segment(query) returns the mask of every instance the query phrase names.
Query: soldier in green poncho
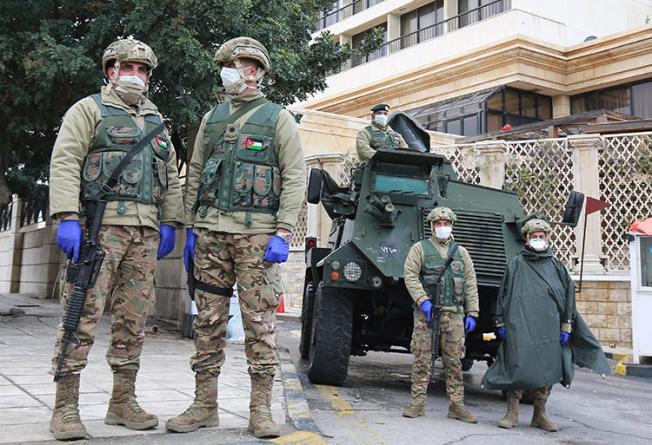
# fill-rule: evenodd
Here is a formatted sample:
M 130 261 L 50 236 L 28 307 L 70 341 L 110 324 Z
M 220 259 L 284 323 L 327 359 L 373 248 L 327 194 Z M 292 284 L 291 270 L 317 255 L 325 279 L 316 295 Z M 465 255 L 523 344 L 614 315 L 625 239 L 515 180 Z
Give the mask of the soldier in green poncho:
M 495 318 L 498 336 L 502 340 L 495 362 L 483 377 L 482 388 L 505 390 L 507 398 L 507 414 L 497 423 L 500 428 L 512 428 L 518 424 L 518 405 L 524 391 L 529 391 L 534 402 L 534 410 L 531 425 L 551 432 L 559 430 L 546 416 L 545 405 L 553 384 L 560 383 L 568 388 L 573 378 L 573 364 L 588 368 L 605 376 L 610 370 L 600 344 L 592 334 L 575 307 L 575 285 L 563 264 L 552 254 L 548 237 L 551 232 L 550 224 L 540 219 L 532 219 L 523 226 L 522 233 L 526 242 L 525 249 L 509 262 L 498 297 Z

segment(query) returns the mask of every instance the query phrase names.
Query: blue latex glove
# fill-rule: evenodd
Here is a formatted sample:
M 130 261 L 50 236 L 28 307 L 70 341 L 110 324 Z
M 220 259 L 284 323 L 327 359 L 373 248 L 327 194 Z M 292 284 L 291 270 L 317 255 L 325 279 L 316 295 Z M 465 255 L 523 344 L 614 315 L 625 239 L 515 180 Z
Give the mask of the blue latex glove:
M 567 344 L 570 338 L 570 333 L 563 331 L 561 331 L 560 334 L 560 345 L 563 346 Z
M 473 316 L 467 315 L 465 318 L 465 330 L 467 334 L 472 332 L 475 330 L 476 326 L 476 318 Z
M 420 306 L 421 311 L 426 315 L 426 319 L 428 323 L 430 321 L 430 317 L 432 306 L 432 302 L 429 300 L 425 300 Z
M 175 229 L 172 225 L 166 224 L 161 224 L 160 229 L 160 239 L 159 246 L 157 254 L 157 260 L 163 258 L 169 254 L 173 250 L 175 246 Z
M 280 236 L 274 235 L 269 242 L 267 246 L 265 251 L 264 260 L 274 263 L 282 263 L 288 260 L 289 252 L 289 244 L 284 241 Z
M 183 255 L 186 272 L 190 272 L 190 267 L 189 262 L 191 258 L 194 260 L 195 242 L 196 237 L 195 236 L 192 228 L 186 228 L 186 241 L 184 247 Z
M 506 327 L 504 326 L 500 326 L 502 327 L 497 328 L 497 334 L 500 340 L 505 340 L 506 338 Z
M 78 261 L 82 238 L 82 230 L 78 220 L 65 220 L 60 222 L 57 232 L 57 245 L 66 255 L 68 259 L 72 259 L 75 263 Z

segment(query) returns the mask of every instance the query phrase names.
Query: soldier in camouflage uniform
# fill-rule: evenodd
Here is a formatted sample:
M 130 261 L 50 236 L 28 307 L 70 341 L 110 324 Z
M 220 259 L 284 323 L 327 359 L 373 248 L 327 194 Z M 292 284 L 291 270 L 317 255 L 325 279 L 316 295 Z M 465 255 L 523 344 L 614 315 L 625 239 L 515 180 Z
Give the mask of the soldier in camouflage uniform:
M 272 418 L 270 409 L 272 385 L 278 363 L 275 339 L 275 312 L 280 296 L 276 264 L 287 260 L 292 232 L 305 195 L 305 163 L 296 124 L 291 114 L 280 106 L 266 100 L 258 85 L 270 67 L 268 52 L 260 42 L 247 37 L 238 37 L 223 44 L 216 53 L 215 62 L 220 65 L 222 82 L 230 99 L 214 108 L 205 115 L 199 128 L 187 178 L 186 214 L 189 225 L 184 253 L 187 270 L 190 258 L 194 257 L 194 275 L 201 281 L 216 286 L 230 288 L 237 282 L 239 298 L 245 333 L 245 349 L 251 381 L 250 415 L 249 430 L 257 437 L 278 437 L 279 429 Z M 198 292 L 195 298 L 199 311 L 194 323 L 196 353 L 191 359 L 191 366 L 196 375 L 195 400 L 185 412 L 167 421 L 166 428 L 179 432 L 189 432 L 201 427 L 218 425 L 217 379 L 225 359 L 224 350 L 230 300 L 222 295 Z
M 132 429 L 152 428 L 158 424 L 157 417 L 145 412 L 137 403 L 134 388 L 144 336 L 144 326 L 148 312 L 154 301 L 153 282 L 157 257 L 162 258 L 174 248 L 174 228 L 183 223 L 182 200 L 174 149 L 167 134 L 162 133 L 128 164 L 115 188 L 106 196 L 107 204 L 98 238 L 106 256 L 94 288 L 89 289 L 76 335 L 78 342 L 69 346 L 56 389 L 56 398 L 50 429 L 57 440 L 84 438 L 87 432 L 80 420 L 78 408 L 80 373 L 87 363 L 87 358 L 94 341 L 94 333 L 105 306 L 107 298 L 111 294 L 111 341 L 106 356 L 114 376 L 114 385 L 105 423 L 123 425 Z M 50 167 L 50 215 L 59 222 L 57 243 L 72 261 L 77 262 L 81 243 L 85 200 L 93 198 L 123 156 L 142 138 L 163 121 L 155 105 L 146 98 L 147 87 L 152 70 L 157 66 L 157 60 L 150 47 L 139 41 L 127 39 L 114 42 L 103 52 L 102 65 L 109 82 L 100 93 L 84 98 L 72 106 L 65 115 L 53 149 Z M 59 355 L 63 328 L 59 325 L 53 360 L 53 371 Z M 67 282 L 63 294 L 64 301 L 73 284 Z
M 388 115 L 390 107 L 386 104 L 378 104 L 371 108 L 371 124 L 358 132 L 356 140 L 356 149 L 358 156 L 361 161 L 371 158 L 377 149 L 388 150 L 408 149 L 408 146 L 401 134 L 391 129 L 388 125 Z
M 433 237 L 413 244 L 405 261 L 404 273 L 406 286 L 415 303 L 413 332 L 411 350 L 415 357 L 412 370 L 411 403 L 403 412 L 403 416 L 412 418 L 424 415 L 428 386 L 432 370 L 432 333 L 427 324 L 432 306 L 431 300 L 422 283 L 422 278 L 428 276 L 436 277 L 450 254 L 455 243 L 451 234 L 456 217 L 453 211 L 445 207 L 436 207 L 428 214 L 427 219 L 431 224 Z M 442 279 L 440 329 L 440 348 L 444 367 L 446 390 L 449 401 L 448 417 L 470 423 L 476 423 L 476 418 L 467 411 L 464 405 L 464 391 L 461 359 L 465 356 L 465 332 L 472 332 L 475 328 L 477 318 L 479 314 L 479 302 L 474 265 L 466 249 L 458 245 L 457 251 L 453 255 L 453 261 L 446 270 Z

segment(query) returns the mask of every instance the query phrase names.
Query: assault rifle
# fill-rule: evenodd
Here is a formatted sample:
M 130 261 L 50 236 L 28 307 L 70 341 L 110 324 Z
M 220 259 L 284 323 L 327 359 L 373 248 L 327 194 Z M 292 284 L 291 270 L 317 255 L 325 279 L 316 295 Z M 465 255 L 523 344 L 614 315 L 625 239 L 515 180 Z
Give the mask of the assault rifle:
M 458 247 L 458 243 L 453 243 L 449 251 L 448 257 L 444 265 L 433 280 L 432 276 L 422 278 L 422 282 L 424 289 L 429 296 L 432 304 L 427 324 L 431 331 L 431 339 L 433 375 L 434 375 L 434 364 L 440 353 L 439 347 L 440 339 L 441 294 L 443 289 L 442 279 L 446 270 L 452 262 Z
M 80 319 L 85 303 L 88 290 L 93 288 L 98 277 L 105 254 L 98 242 L 98 237 L 101 226 L 106 205 L 105 197 L 112 192 L 127 164 L 151 142 L 165 127 L 165 123 L 161 122 L 158 126 L 137 143 L 123 158 L 100 188 L 99 192 L 93 198 L 85 202 L 87 219 L 86 223 L 87 235 L 80 251 L 80 261 L 68 265 L 65 280 L 75 285 L 68 296 L 68 300 L 62 323 L 65 332 L 62 338 L 54 378 L 55 382 L 59 379 L 69 345 L 73 342 L 77 343 L 76 334 Z
M 61 343 L 54 379 L 55 383 L 59 378 L 68 347 L 72 342 L 78 343 L 75 335 L 85 303 L 88 290 L 94 287 L 106 252 L 98 245 L 98 236 L 106 204 L 106 201 L 88 201 L 87 206 L 87 215 L 93 215 L 87 218 L 86 226 L 88 234 L 80 250 L 80 260 L 76 263 L 69 263 L 66 273 L 66 281 L 74 283 L 74 287 L 69 294 L 65 313 L 62 322 L 64 333 Z

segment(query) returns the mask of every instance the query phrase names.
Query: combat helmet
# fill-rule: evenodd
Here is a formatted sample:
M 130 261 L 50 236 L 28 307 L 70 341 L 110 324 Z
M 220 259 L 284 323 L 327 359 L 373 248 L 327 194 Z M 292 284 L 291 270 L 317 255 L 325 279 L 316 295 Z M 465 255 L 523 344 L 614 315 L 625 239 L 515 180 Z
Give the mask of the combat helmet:
M 456 222 L 457 218 L 456 214 L 449 208 L 445 207 L 434 207 L 429 213 L 426 218 L 426 222 L 430 222 L 438 220 L 446 220 L 450 221 L 454 223 Z
M 543 232 L 547 234 L 550 234 L 552 230 L 551 226 L 543 219 L 531 219 L 524 224 L 521 230 L 522 236 L 525 237 L 534 232 Z
M 213 60 L 219 65 L 224 63 L 233 61 L 236 67 L 240 68 L 238 59 L 243 58 L 253 59 L 259 63 L 262 69 L 257 72 L 256 76 L 251 76 L 251 78 L 245 78 L 245 80 L 254 80 L 258 81 L 265 73 L 270 71 L 271 65 L 268 52 L 264 45 L 252 38 L 248 37 L 237 37 L 227 41 L 217 50 Z
M 152 49 L 146 43 L 130 38 L 117 40 L 110 44 L 105 50 L 102 57 L 102 66 L 105 74 L 110 64 L 119 70 L 119 64 L 125 62 L 136 62 L 145 64 L 152 70 L 157 67 L 157 59 Z

